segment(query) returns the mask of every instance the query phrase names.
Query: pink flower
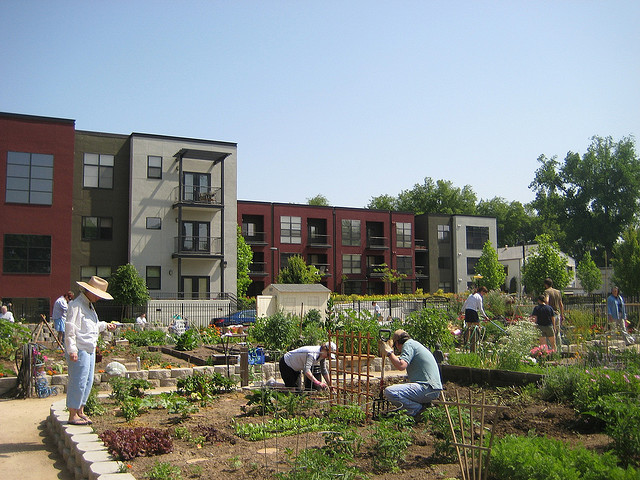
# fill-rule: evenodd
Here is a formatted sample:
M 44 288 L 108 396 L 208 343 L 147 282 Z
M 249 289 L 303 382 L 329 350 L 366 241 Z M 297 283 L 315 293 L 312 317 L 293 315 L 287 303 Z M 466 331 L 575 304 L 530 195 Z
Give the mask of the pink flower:
M 610 376 L 607 374 L 605 374 L 605 378 L 610 379 Z
M 595 383 L 597 381 L 593 378 L 589 379 L 592 380 L 590 381 Z

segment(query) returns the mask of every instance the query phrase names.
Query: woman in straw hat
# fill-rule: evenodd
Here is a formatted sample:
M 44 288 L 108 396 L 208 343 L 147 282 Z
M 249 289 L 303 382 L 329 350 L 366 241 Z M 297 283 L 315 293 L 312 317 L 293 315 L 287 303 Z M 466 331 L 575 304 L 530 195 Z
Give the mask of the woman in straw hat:
M 66 404 L 69 411 L 68 423 L 74 425 L 88 425 L 93 422 L 84 414 L 84 408 L 90 393 L 93 382 L 95 363 L 95 351 L 98 337 L 100 333 L 106 330 L 115 330 L 116 325 L 100 321 L 94 308 L 93 304 L 100 299 L 114 299 L 107 291 L 108 282 L 98 276 L 92 276 L 88 282 L 77 281 L 77 284 L 83 289 L 76 299 L 69 303 L 66 322 L 65 348 L 68 366 L 68 380 Z

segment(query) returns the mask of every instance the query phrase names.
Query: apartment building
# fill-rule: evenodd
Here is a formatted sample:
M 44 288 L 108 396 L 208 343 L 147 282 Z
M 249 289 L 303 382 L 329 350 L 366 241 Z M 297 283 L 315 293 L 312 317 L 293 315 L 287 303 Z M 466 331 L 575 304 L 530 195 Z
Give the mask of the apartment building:
M 253 261 L 250 267 L 251 284 L 247 295 L 260 294 L 265 287 L 275 282 L 278 274 L 292 256 L 301 255 L 308 265 L 314 265 L 322 275 L 321 283 L 333 291 L 348 294 L 380 294 L 393 292 L 411 292 L 415 290 L 414 249 L 414 214 L 342 207 L 328 207 L 238 200 L 238 222 L 241 226 L 244 239 L 252 247 Z M 382 270 L 386 267 L 404 275 L 403 279 L 394 284 L 384 281 Z
M 4 303 L 12 303 L 14 316 L 18 318 L 26 317 L 26 312 L 35 310 L 48 314 L 53 301 L 71 286 L 70 269 L 72 250 L 72 239 L 71 235 L 75 120 L 6 113 L 0 113 L 0 172 L 6 175 L 0 183 L 0 247 L 3 255 L 2 268 L 0 272 L 0 296 Z

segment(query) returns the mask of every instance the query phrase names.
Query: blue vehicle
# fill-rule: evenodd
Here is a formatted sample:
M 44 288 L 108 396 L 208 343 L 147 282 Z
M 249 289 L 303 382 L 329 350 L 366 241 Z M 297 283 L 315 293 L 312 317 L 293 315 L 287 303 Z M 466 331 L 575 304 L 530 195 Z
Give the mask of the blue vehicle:
M 210 321 L 210 326 L 216 326 L 218 327 L 234 325 L 242 325 L 255 323 L 257 310 L 253 309 L 254 310 L 244 310 L 238 311 L 225 317 L 215 318 Z

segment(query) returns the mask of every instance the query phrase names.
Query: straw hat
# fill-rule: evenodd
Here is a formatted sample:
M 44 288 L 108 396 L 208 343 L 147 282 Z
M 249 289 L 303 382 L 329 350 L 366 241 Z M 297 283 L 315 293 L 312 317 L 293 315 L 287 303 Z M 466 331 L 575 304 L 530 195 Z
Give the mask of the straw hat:
M 114 298 L 108 293 L 107 294 L 108 283 L 107 281 L 97 276 L 92 276 L 88 282 L 77 281 L 76 283 L 83 288 L 102 299 L 111 300 Z

